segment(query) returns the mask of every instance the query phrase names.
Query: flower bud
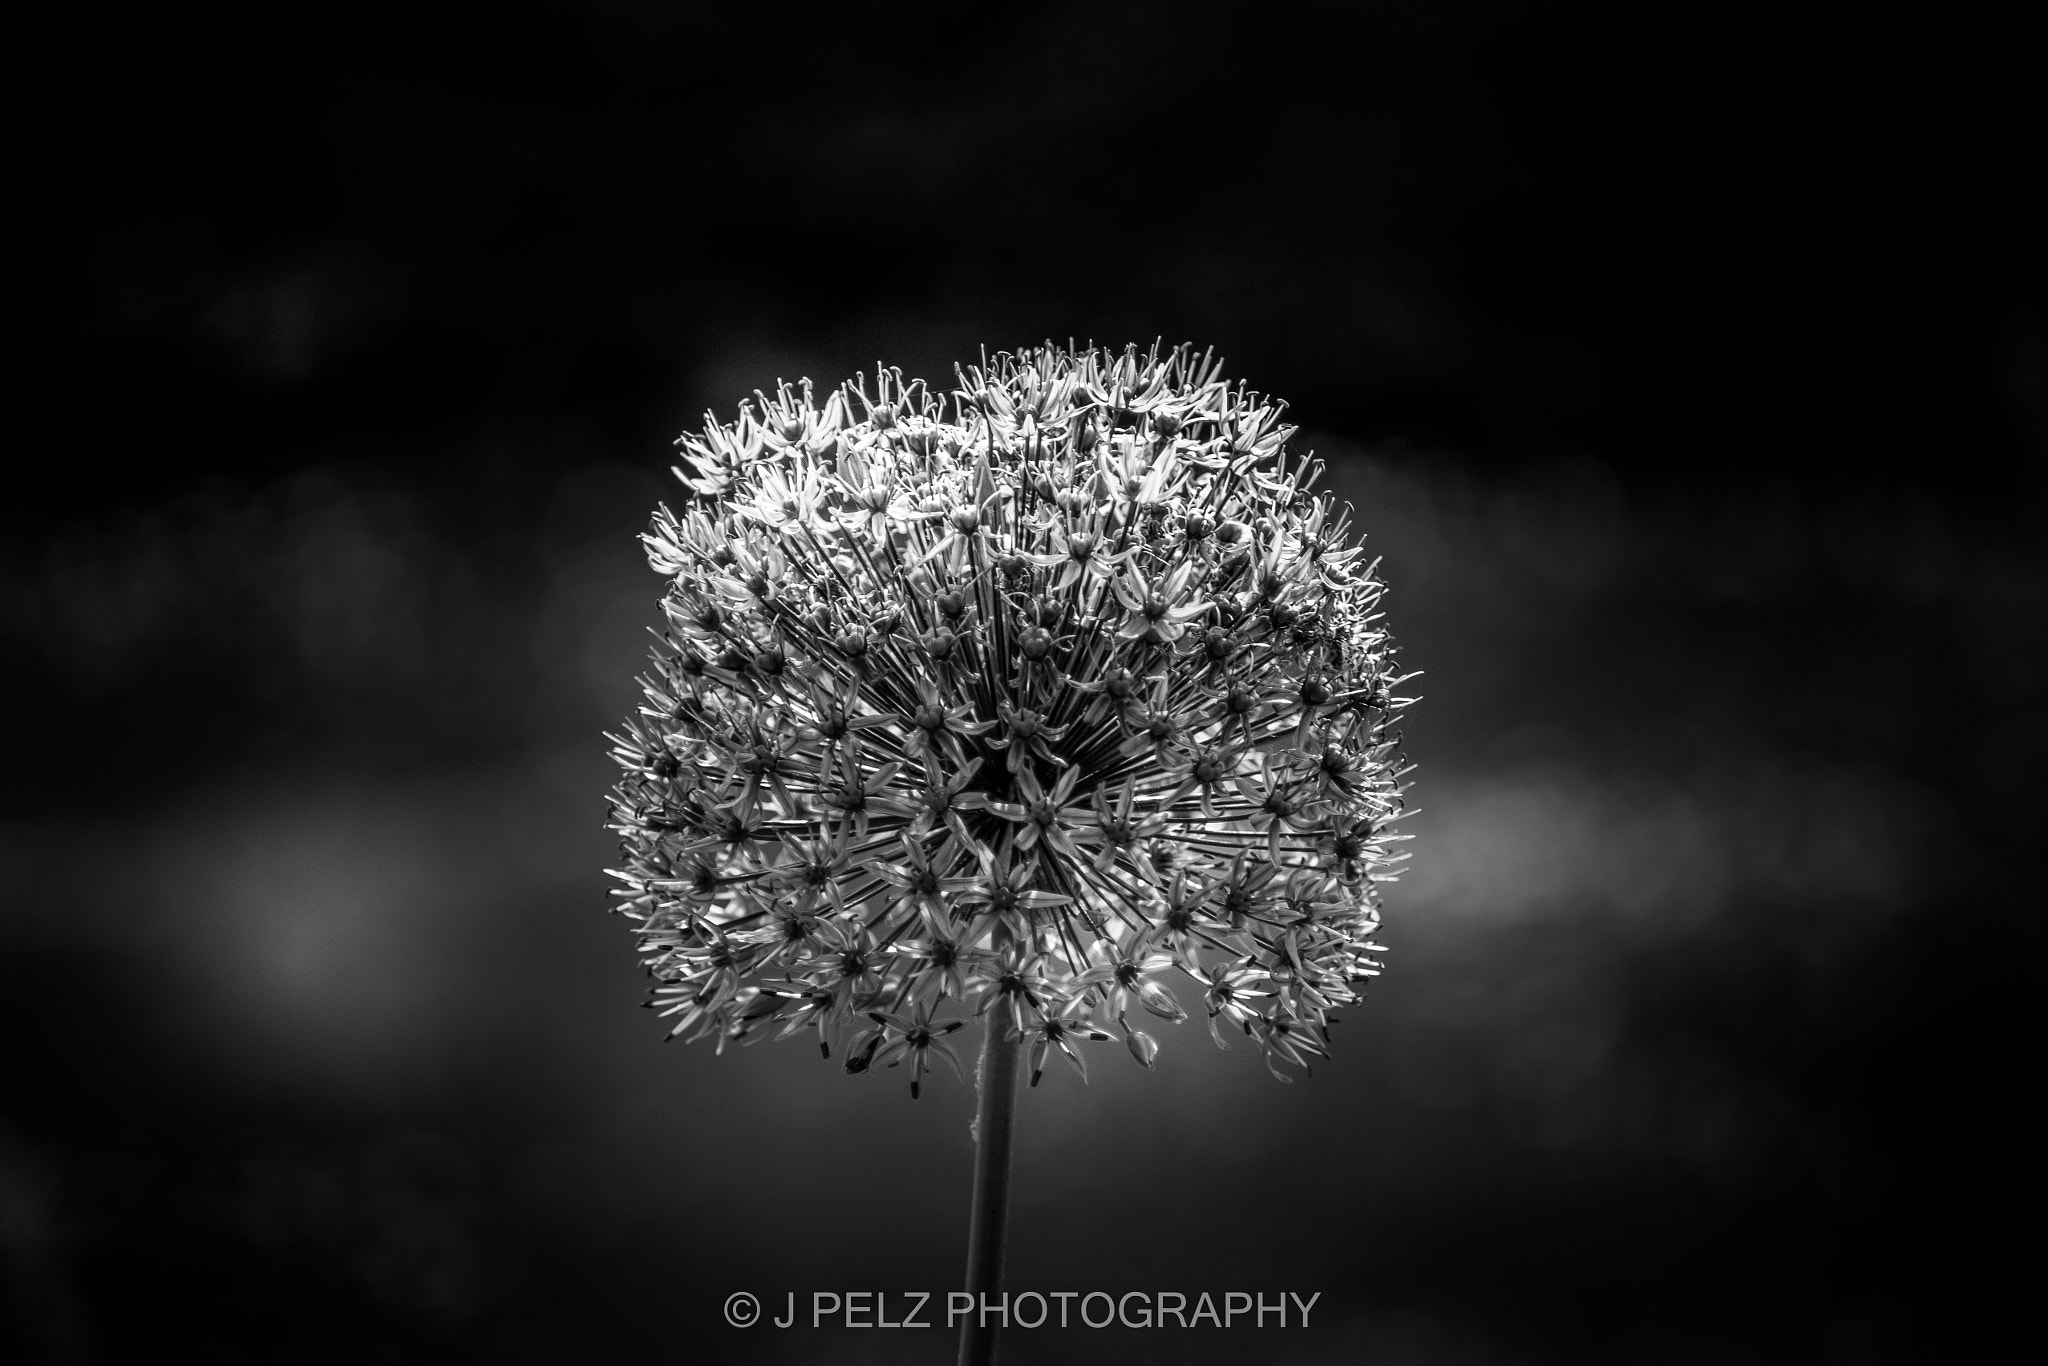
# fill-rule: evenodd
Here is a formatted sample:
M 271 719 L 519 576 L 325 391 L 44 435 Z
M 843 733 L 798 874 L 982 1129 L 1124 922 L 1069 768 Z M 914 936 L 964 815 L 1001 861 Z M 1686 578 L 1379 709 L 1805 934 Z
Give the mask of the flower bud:
M 1168 989 L 1158 982 L 1146 980 L 1136 984 L 1135 992 L 1140 1002 L 1146 1010 L 1158 1017 L 1178 1022 L 1186 1018 L 1186 1012 Z

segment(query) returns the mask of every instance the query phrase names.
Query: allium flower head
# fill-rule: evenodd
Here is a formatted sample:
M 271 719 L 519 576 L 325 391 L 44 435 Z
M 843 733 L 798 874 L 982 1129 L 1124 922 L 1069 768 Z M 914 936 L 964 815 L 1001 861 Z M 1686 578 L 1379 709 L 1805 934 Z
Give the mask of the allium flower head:
M 1158 1047 L 1128 1014 L 1179 1020 L 1198 999 L 1220 1044 L 1232 1027 L 1257 1042 L 1274 1071 L 1326 1054 L 1329 1024 L 1376 971 L 1377 885 L 1394 877 L 1402 795 L 1394 653 L 1378 612 L 1383 586 L 1347 535 L 1349 514 L 1313 488 L 1321 463 L 1290 453 L 1279 406 L 1222 379 L 1207 355 L 1062 350 L 1049 345 L 960 370 L 950 393 L 886 370 L 816 400 L 807 379 L 683 439 L 685 503 L 658 511 L 645 541 L 652 566 L 667 578 L 665 634 L 638 713 L 619 736 L 612 827 L 624 840 L 619 907 L 634 923 L 671 1035 L 739 1041 L 811 1031 L 853 1071 L 910 1061 L 914 1086 L 959 1020 L 978 1015 L 1032 1043 L 1033 1076 L 1052 1053 L 1081 1064 L 1074 1044 L 1117 1036 L 1149 1067 Z

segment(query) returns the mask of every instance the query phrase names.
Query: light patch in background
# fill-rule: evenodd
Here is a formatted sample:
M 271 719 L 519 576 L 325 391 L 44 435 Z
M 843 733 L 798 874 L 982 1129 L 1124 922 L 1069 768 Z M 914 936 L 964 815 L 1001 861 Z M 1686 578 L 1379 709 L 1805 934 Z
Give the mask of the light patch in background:
M 146 880 L 150 937 L 184 988 L 186 1023 L 210 1035 L 213 1048 L 260 1073 L 307 1073 L 355 1089 L 403 1085 L 431 1074 L 463 1031 L 452 1017 L 471 1001 L 466 974 L 483 969 L 490 957 L 468 942 L 485 928 L 487 911 L 512 893 L 487 823 L 459 794 L 347 789 L 199 807 L 161 828 L 152 841 Z
M 213 484 L 153 508 L 120 510 L 61 529 L 43 550 L 38 576 L 0 592 L 0 634 L 13 635 L 80 684 L 104 688 L 151 669 L 230 668 L 253 679 L 260 692 L 282 698 L 375 685 L 415 690 L 462 673 L 470 661 L 476 624 L 489 619 L 494 605 L 480 594 L 460 548 L 430 531 L 411 492 L 355 470 L 318 468 L 295 473 L 257 493 Z
M 1737 898 L 1794 901 L 1809 913 L 1851 906 L 1878 913 L 1895 910 L 1922 892 L 1929 857 L 1946 849 L 1949 820 L 1940 797 L 1895 778 L 1776 756 L 1757 756 L 1684 781 L 1643 774 L 1609 778 L 1567 763 L 1493 775 L 1449 773 L 1430 777 L 1420 790 L 1417 810 L 1401 826 L 1424 851 L 1390 894 L 1405 925 L 1440 916 L 1499 922 L 1592 911 L 1618 918 L 1623 926 L 1662 933 L 1697 925 Z
M 644 468 L 600 460 L 577 468 L 559 482 L 546 508 L 535 544 L 538 561 L 550 568 L 545 589 L 531 617 L 527 643 L 533 676 L 540 685 L 531 701 L 537 725 L 560 731 L 571 716 L 587 715 L 609 728 L 643 700 L 635 676 L 646 672 L 656 637 L 649 632 L 665 627 L 658 607 L 667 583 L 649 567 L 641 540 L 658 502 L 677 502 L 681 486 Z
M 388 296 L 374 266 L 341 252 L 329 251 L 294 262 L 283 268 L 234 281 L 196 314 L 197 331 L 223 349 L 249 378 L 287 384 L 301 384 L 349 353 L 375 340 L 390 309 Z

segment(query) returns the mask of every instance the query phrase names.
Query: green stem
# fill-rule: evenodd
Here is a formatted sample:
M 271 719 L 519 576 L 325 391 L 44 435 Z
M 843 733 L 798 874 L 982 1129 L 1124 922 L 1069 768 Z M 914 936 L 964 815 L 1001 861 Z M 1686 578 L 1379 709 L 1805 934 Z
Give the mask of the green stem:
M 1012 1143 L 1021 1040 L 1011 1036 L 1000 1004 L 988 1013 L 978 1073 L 978 1095 L 975 1133 L 977 1144 L 965 1290 L 976 1298 L 962 1328 L 957 1366 L 993 1366 L 997 1325 L 1006 1315 L 983 1327 L 982 1302 L 1000 1303 L 1008 1209 Z

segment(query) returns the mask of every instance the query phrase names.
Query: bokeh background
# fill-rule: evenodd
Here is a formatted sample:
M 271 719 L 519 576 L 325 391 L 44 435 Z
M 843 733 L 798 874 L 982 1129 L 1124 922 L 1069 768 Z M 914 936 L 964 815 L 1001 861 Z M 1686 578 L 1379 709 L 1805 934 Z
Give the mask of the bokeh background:
M 1390 893 L 1388 972 L 1312 1080 L 1289 1087 L 1185 1025 L 1150 1076 L 1106 1046 L 1088 1084 L 1054 1072 L 1023 1106 L 1011 1281 L 1017 1288 L 1321 1291 L 1308 1331 L 1015 1334 L 1006 1359 L 1438 1363 L 1980 1360 L 2016 1321 L 2031 1203 L 2042 791 L 2048 362 L 2020 42 L 1970 21 L 1695 11 L 1654 21 L 1593 4 L 704 6 L 526 3 L 392 8 L 192 3 L 40 21 L 22 36 L 47 95 L 17 126 L 17 290 L 27 305 L 0 544 L 0 627 L 11 716 L 0 836 L 0 1255 L 15 1359 L 277 1361 L 949 1361 L 950 1335 L 727 1329 L 726 1294 L 951 1287 L 964 1252 L 971 1094 L 946 1080 L 913 1105 L 897 1074 L 849 1078 L 799 1042 L 726 1054 L 660 1044 L 624 925 L 606 914 L 605 730 L 629 709 L 659 586 L 636 549 L 678 432 L 782 378 L 832 383 L 885 361 L 942 380 L 956 359 L 1048 338 L 1210 344 L 1291 410 L 1385 560 L 1393 623 L 1417 682 L 1412 872 Z

